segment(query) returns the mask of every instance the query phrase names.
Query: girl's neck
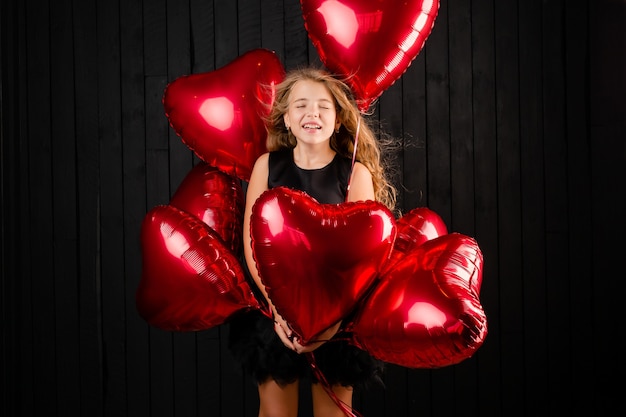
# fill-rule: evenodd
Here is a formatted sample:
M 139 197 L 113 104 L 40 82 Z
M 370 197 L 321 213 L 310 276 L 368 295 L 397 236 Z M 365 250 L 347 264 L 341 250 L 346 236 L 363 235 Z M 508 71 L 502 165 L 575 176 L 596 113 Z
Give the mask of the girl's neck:
M 305 146 L 298 144 L 293 150 L 293 158 L 296 165 L 303 169 L 317 169 L 322 168 L 329 164 L 333 159 L 336 153 L 328 146 L 319 147 L 315 146 L 311 147 Z

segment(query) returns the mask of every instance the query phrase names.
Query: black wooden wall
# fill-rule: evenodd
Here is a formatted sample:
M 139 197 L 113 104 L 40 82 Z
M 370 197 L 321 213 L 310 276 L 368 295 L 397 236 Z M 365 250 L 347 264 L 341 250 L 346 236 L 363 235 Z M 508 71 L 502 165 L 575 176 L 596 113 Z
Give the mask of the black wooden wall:
M 306 35 L 299 0 L 3 0 L 0 7 L 1 40 L 2 356 L 2 416 L 255 416 L 257 404 L 255 386 L 236 371 L 225 345 L 226 325 L 196 333 L 171 333 L 149 327 L 135 312 L 134 296 L 141 272 L 140 224 L 148 209 L 167 202 L 197 160 L 168 125 L 160 99 L 167 84 L 182 75 L 217 70 L 247 51 L 261 47 L 276 51 L 286 69 L 320 60 Z M 489 320 L 489 335 L 475 356 L 457 365 L 434 370 L 388 367 L 386 388 L 356 394 L 355 408 L 365 417 L 402 416 L 490 416 L 615 415 L 625 408 L 618 382 L 624 378 L 624 258 L 626 155 L 625 101 L 626 2 L 618 0 L 442 0 L 434 29 L 424 49 L 400 80 L 382 94 L 375 111 L 386 131 L 402 142 L 402 150 L 387 155 L 396 162 L 403 210 L 426 205 L 441 215 L 450 230 L 476 237 L 485 258 L 481 299 Z

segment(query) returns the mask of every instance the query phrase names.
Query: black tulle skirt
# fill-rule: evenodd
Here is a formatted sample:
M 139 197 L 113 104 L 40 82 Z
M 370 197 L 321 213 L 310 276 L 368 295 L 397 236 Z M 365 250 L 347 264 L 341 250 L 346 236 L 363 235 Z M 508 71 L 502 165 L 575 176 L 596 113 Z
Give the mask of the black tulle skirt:
M 320 381 L 319 374 L 313 371 L 310 358 L 286 348 L 274 330 L 274 321 L 256 309 L 236 315 L 229 320 L 229 348 L 234 357 L 241 365 L 243 370 L 259 384 L 272 379 L 283 386 L 299 379 L 308 378 L 314 383 Z M 373 384 L 382 384 L 382 374 L 384 370 L 384 363 L 350 343 L 348 335 L 339 332 L 335 337 L 318 348 L 313 353 L 315 365 L 329 384 L 365 388 Z

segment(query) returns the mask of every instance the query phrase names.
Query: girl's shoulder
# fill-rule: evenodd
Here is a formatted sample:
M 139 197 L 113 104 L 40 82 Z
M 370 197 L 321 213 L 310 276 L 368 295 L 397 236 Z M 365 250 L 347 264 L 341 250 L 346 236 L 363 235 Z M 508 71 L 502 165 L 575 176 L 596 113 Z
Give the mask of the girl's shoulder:
M 354 164 L 353 168 L 352 168 L 355 174 L 363 175 L 367 175 L 371 176 L 371 172 L 370 171 L 364 164 L 359 161 L 355 161 Z
M 258 165 L 267 165 L 270 155 L 271 152 L 265 152 L 258 157 L 255 162 L 255 167 Z

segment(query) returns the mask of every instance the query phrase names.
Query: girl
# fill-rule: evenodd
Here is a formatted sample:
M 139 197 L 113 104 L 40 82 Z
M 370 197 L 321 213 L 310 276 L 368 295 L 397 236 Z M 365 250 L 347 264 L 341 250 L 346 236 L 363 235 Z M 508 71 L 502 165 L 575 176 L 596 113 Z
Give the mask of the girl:
M 275 99 L 267 120 L 268 132 L 267 147 L 269 152 L 260 156 L 254 166 L 247 189 L 244 219 L 244 254 L 247 267 L 260 295 L 268 304 L 274 316 L 274 321 L 258 311 L 246 313 L 231 320 L 229 345 L 234 356 L 257 382 L 260 402 L 259 417 L 296 417 L 298 412 L 299 379 L 306 376 L 311 377 L 313 412 L 316 417 L 342 417 L 344 413 L 311 372 L 310 367 L 303 352 L 314 352 L 316 364 L 332 388 L 334 396 L 351 410 L 354 387 L 374 381 L 381 382 L 383 363 L 347 342 L 346 335 L 341 336 L 341 321 L 328 328 L 315 341 L 303 346 L 283 318 L 279 315 L 269 299 L 258 274 L 252 254 L 250 231 L 250 215 L 255 201 L 266 190 L 279 186 L 302 190 L 322 204 L 337 204 L 347 201 L 377 200 L 393 210 L 395 202 L 395 190 L 386 178 L 381 161 L 381 153 L 373 130 L 362 117 L 348 85 L 323 70 L 311 68 L 301 68 L 288 73 L 282 83 L 277 86 Z M 356 159 L 352 161 L 357 132 Z

